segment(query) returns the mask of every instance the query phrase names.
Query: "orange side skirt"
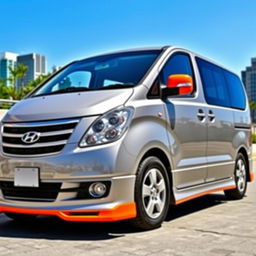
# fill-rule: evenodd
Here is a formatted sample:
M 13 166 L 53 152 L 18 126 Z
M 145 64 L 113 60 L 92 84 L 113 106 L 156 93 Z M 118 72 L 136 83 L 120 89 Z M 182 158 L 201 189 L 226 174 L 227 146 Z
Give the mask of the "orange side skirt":
M 202 192 L 188 197 L 178 200 L 175 201 L 176 206 L 177 205 L 190 200 L 206 195 L 211 193 L 220 191 L 227 190 L 235 189 L 236 188 L 235 184 L 234 186 L 230 186 L 214 189 Z

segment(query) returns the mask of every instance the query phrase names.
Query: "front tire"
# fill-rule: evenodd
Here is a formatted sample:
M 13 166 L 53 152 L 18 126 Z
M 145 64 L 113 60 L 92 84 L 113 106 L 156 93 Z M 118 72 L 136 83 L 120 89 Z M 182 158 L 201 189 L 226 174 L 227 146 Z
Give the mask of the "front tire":
M 227 198 L 235 200 L 236 199 L 242 199 L 244 196 L 246 192 L 247 186 L 247 174 L 248 168 L 247 163 L 243 155 L 244 154 L 239 153 L 236 160 L 234 173 L 234 177 L 236 185 L 236 188 L 231 190 L 228 190 L 224 191 Z
M 170 200 L 170 184 L 166 168 L 158 158 L 154 157 L 148 157 L 142 161 L 139 167 L 135 184 L 135 198 L 137 210 L 137 216 L 135 219 L 131 220 L 133 225 L 140 229 L 147 230 L 159 227 L 162 223 L 166 217 L 169 208 Z

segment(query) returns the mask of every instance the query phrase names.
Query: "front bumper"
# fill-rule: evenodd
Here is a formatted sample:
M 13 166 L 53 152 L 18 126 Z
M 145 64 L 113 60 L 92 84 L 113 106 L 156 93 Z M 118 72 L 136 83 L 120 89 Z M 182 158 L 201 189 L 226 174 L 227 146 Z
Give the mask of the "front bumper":
M 24 214 L 53 215 L 57 216 L 65 220 L 76 221 L 113 221 L 136 217 L 136 209 L 134 201 L 134 185 L 135 183 L 134 156 L 130 155 L 122 142 L 124 137 L 115 142 L 103 145 L 85 148 L 78 148 L 78 137 L 80 139 L 84 127 L 79 127 L 84 123 L 80 122 L 70 139 L 61 152 L 50 155 L 30 157 L 14 156 L 9 156 L 1 152 L 0 157 L 0 182 L 13 183 L 15 174 L 14 169 L 18 167 L 38 168 L 40 175 L 40 184 L 53 185 L 56 191 L 55 184 L 61 184 L 56 197 L 48 198 L 39 193 L 38 200 L 37 197 L 30 198 L 28 192 L 24 197 L 18 191 L 7 196 L 3 189 L 0 188 L 0 212 L 12 212 Z M 95 198 L 79 197 L 76 190 L 81 188 L 81 183 L 93 182 L 98 181 L 106 181 L 111 183 L 109 194 L 102 198 Z M 32 194 L 36 194 L 36 190 L 31 190 Z
M 46 215 L 56 216 L 67 221 L 86 221 L 84 222 L 93 221 L 97 222 L 106 221 L 116 221 L 125 219 L 136 218 L 136 207 L 134 201 L 134 191 L 135 175 L 114 177 L 108 179 L 111 183 L 109 194 L 105 197 L 97 199 L 76 199 L 76 193 L 64 192 L 59 193 L 57 199 L 52 202 L 34 201 L 27 199 L 26 201 L 20 198 L 22 200 L 8 199 L 3 195 L 3 191 L 0 190 L 0 213 L 9 212 L 23 214 Z M 61 187 L 67 187 L 76 185 L 76 183 L 63 183 Z M 101 181 L 105 179 L 97 179 Z

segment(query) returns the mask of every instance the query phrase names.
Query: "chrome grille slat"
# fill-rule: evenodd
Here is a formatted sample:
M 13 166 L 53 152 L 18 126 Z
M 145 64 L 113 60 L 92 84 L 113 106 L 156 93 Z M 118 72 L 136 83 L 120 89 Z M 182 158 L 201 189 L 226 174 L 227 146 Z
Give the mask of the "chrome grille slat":
M 40 133 L 40 137 L 51 136 L 57 135 L 68 134 L 73 132 L 73 129 L 66 129 L 68 130 L 64 130 L 49 132 L 42 132 Z M 21 138 L 24 134 L 25 133 L 17 134 L 7 133 L 3 133 L 2 136 L 4 137 L 8 137 Z
M 27 157 L 51 154 L 60 152 L 64 147 L 67 143 L 71 135 L 79 121 L 78 119 L 72 119 L 70 120 L 63 120 L 51 121 L 39 122 L 17 123 L 4 123 L 2 129 L 2 149 L 5 154 L 10 155 L 27 156 Z M 22 137 L 28 132 L 35 132 L 39 133 L 39 140 L 32 144 L 26 143 L 22 141 Z
M 71 120 L 60 120 L 54 121 L 36 122 L 18 123 L 4 123 L 4 126 L 7 127 L 34 127 L 49 126 L 65 124 L 76 123 L 80 122 L 79 121 L 79 119 L 73 119 Z
M 45 143 L 37 143 L 30 145 L 18 144 L 2 143 L 3 147 L 7 147 L 20 148 L 34 148 L 47 147 L 52 146 L 65 145 L 67 142 L 67 140 L 64 140 L 60 141 Z

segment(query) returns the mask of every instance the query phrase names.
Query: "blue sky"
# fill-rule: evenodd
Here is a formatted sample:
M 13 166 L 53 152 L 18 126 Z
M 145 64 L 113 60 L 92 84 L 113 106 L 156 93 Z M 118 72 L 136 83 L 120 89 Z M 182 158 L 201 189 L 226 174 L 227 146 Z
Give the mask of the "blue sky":
M 75 59 L 80 59 L 98 53 L 127 48 L 146 46 L 171 45 L 179 45 L 211 58 L 240 74 L 241 69 L 250 64 L 250 58 L 256 56 L 256 0 L 250 0 L 126 0 L 0 0 L 0 51 L 10 51 L 20 53 L 26 53 L 35 52 L 43 54 L 47 57 L 49 70 L 54 65 L 63 65 Z

